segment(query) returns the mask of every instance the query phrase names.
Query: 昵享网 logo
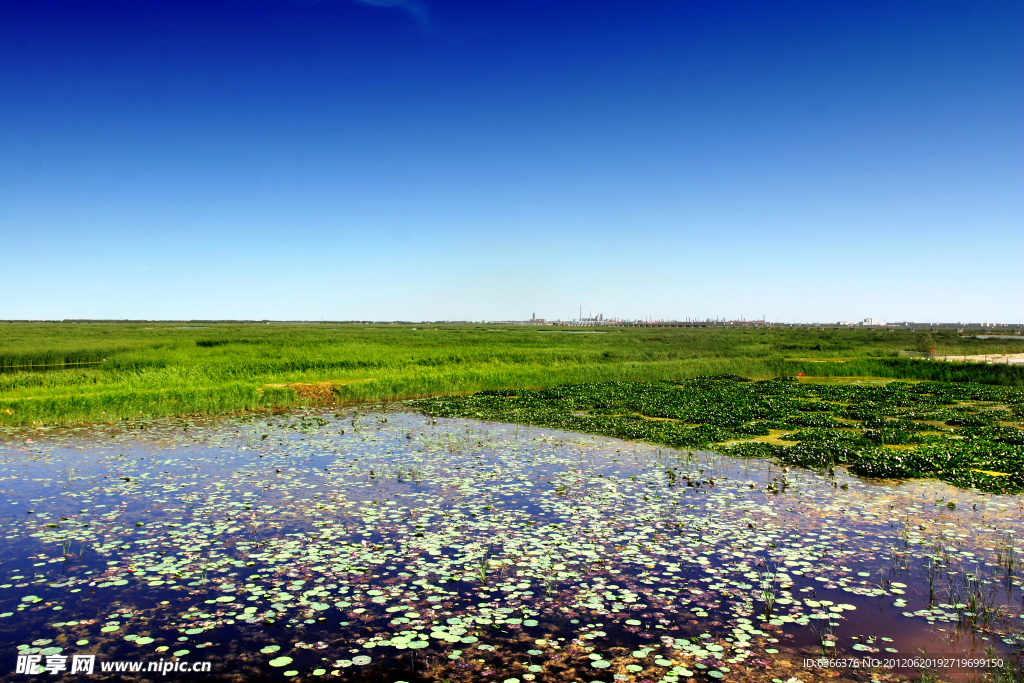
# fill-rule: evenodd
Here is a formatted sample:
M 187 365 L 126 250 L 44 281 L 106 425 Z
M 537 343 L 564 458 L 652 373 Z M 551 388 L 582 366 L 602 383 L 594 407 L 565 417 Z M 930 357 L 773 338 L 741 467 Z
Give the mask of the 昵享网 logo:
M 70 657 L 58 654 L 50 655 L 30 654 L 28 655 L 18 655 L 15 669 L 15 673 L 24 674 L 37 674 L 48 673 L 52 675 L 65 672 L 90 674 L 94 672 L 96 655 L 74 655 Z

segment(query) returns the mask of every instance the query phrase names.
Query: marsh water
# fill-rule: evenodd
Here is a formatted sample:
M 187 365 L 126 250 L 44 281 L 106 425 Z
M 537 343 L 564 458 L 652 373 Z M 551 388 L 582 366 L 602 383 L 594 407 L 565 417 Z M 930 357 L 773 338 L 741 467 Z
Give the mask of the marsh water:
M 1022 498 L 963 491 L 934 481 L 878 482 L 827 472 L 787 471 L 776 464 L 523 426 L 427 417 L 398 408 L 305 411 L 212 419 L 172 419 L 93 427 L 11 430 L 0 436 L 0 676 L 21 680 L 18 663 L 70 678 L 74 655 L 94 655 L 94 678 L 217 680 L 530 681 L 602 681 L 756 680 L 791 683 L 842 678 L 864 680 L 914 678 L 930 671 L 950 680 L 970 680 L 987 670 L 960 658 L 1010 659 L 1020 643 Z M 152 663 L 209 663 L 209 672 L 145 673 Z M 807 667 L 805 659 L 843 659 L 831 669 Z M 905 660 L 934 656 L 955 660 L 916 667 Z M 866 658 L 878 660 L 873 668 L 852 666 Z

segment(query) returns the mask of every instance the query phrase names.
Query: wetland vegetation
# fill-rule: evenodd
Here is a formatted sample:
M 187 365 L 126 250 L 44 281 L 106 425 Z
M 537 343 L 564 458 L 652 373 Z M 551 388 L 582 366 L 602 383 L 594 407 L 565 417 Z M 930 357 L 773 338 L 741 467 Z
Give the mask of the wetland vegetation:
M 839 330 L 608 329 L 607 334 L 553 334 L 530 328 L 461 327 L 3 325 L 0 406 L 0 648 L 35 666 L 93 654 L 98 678 L 121 679 L 110 662 L 210 662 L 210 680 L 559 683 L 718 683 L 885 683 L 908 679 L 1020 683 L 1022 605 L 1024 397 L 1017 368 L 907 360 L 896 351 L 925 347 L 972 354 L 983 341 L 949 335 Z M 974 664 L 822 669 L 803 665 L 810 658 L 908 658 L 955 654 Z M 198 680 L 191 672 L 162 679 Z
M 872 384 L 803 383 L 791 377 L 754 381 L 732 375 L 673 381 L 604 383 L 561 386 L 546 390 L 490 390 L 466 397 L 438 397 L 412 402 L 414 406 L 432 415 L 515 422 L 645 441 L 679 448 L 712 449 L 743 457 L 772 457 L 783 463 L 833 472 L 839 467 L 848 467 L 853 474 L 878 478 L 936 477 L 963 486 L 1004 493 L 1024 491 L 1024 389 L 971 383 L 891 381 Z
M 921 362 L 897 357 L 898 351 L 935 349 L 941 354 L 991 354 L 1019 352 L 1022 340 L 964 338 L 954 331 L 837 329 L 781 329 L 604 328 L 601 334 L 551 334 L 552 328 L 474 325 L 351 325 L 0 323 L 0 426 L 92 422 L 165 415 L 209 414 L 340 401 L 376 400 L 447 394 L 467 394 L 489 389 L 550 388 L 558 385 L 627 380 L 669 380 L 729 373 L 760 379 L 786 375 L 863 376 L 949 381 L 976 381 L 1021 386 L 1024 382 L 1024 367 Z

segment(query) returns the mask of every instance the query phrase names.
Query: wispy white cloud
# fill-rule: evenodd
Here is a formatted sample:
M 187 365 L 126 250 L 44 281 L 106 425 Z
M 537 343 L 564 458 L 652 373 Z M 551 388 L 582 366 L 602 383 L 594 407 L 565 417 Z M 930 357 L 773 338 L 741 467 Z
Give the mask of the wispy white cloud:
M 397 8 L 408 12 L 422 27 L 427 28 L 429 21 L 429 8 L 427 4 L 418 0 L 352 0 L 359 3 L 382 8 Z

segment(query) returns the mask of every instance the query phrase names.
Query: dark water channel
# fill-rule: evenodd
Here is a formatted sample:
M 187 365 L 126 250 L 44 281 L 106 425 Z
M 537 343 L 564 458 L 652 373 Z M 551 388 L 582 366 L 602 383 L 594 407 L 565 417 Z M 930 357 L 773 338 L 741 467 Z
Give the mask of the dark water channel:
M 841 678 L 868 681 L 917 677 L 930 667 L 908 666 L 907 659 L 942 657 L 934 672 L 950 680 L 971 680 L 986 671 L 961 658 L 1010 658 L 1020 642 L 1022 499 L 961 490 L 936 482 L 869 482 L 838 473 L 786 472 L 773 464 L 512 425 L 439 419 L 393 410 L 337 413 L 309 411 L 208 420 L 163 420 L 111 427 L 7 431 L 0 439 L 0 676 L 12 679 L 86 676 L 71 672 L 74 656 L 93 656 L 93 677 L 132 680 L 313 680 L 330 677 L 356 681 L 610 681 L 750 680 L 791 683 Z M 845 661 L 831 671 L 806 667 L 805 659 L 824 656 Z M 195 665 L 210 671 L 153 673 L 146 668 Z M 21 665 L 49 666 L 53 673 L 16 674 Z M 874 668 L 850 668 L 864 657 L 880 661 Z M 102 670 L 139 664 L 141 672 Z

